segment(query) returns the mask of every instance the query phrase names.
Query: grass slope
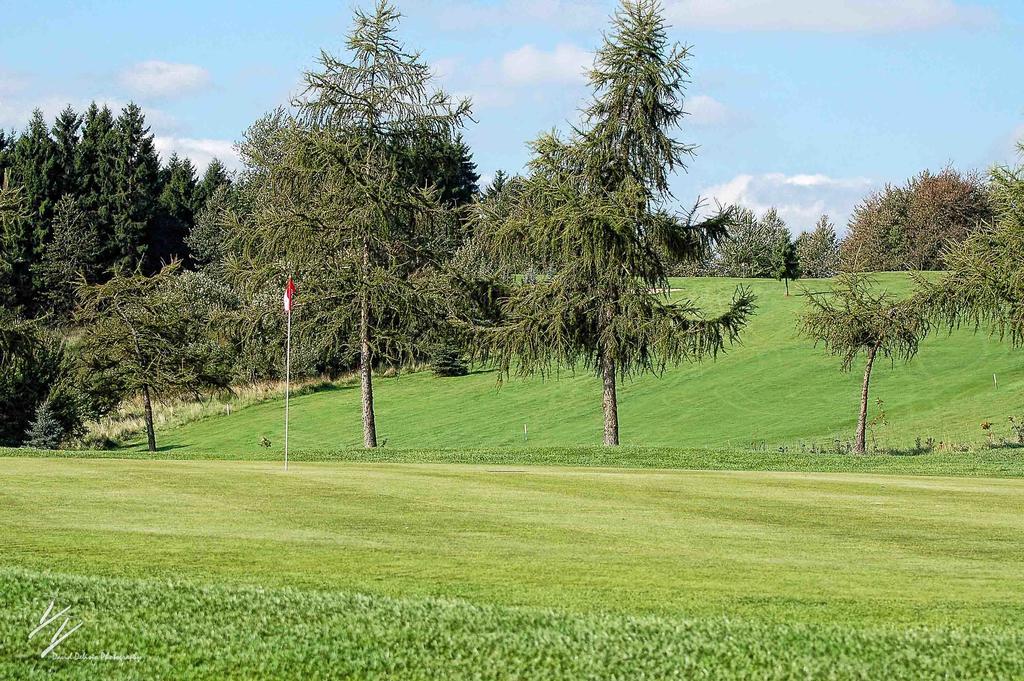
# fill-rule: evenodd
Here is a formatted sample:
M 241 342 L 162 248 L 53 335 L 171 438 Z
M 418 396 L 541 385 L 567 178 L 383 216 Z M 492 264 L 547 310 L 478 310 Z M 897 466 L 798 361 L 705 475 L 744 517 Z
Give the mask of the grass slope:
M 275 463 L 24 458 L 1 459 L 0 534 L 4 539 L 0 619 L 0 676 L 45 675 L 56 665 L 79 678 L 94 678 L 97 663 L 37 661 L 26 635 L 56 589 L 88 619 L 87 635 L 66 642 L 68 652 L 142 653 L 148 671 L 201 678 L 253 676 L 387 678 L 684 678 L 703 673 L 740 678 L 811 676 L 910 678 L 926 676 L 1012 677 L 1024 675 L 1022 650 L 1024 481 L 1011 479 L 852 474 L 399 464 L 300 463 L 286 476 Z
M 830 445 L 833 437 L 851 438 L 854 429 L 861 377 L 859 366 L 851 375 L 838 372 L 838 362 L 796 335 L 796 323 L 805 300 L 799 294 L 786 298 L 778 281 L 714 279 L 675 280 L 686 295 L 713 307 L 726 301 L 738 283 L 752 287 L 758 297 L 758 310 L 741 343 L 716 361 L 670 368 L 661 378 L 648 376 L 621 383 L 620 414 L 623 442 L 639 445 L 689 447 L 750 447 L 752 443 Z M 425 372 L 376 381 L 376 404 L 380 437 L 392 448 L 568 446 L 600 443 L 601 431 L 600 385 L 595 377 L 564 372 L 559 380 L 511 380 L 498 389 L 494 372 L 478 372 L 465 377 L 439 379 Z M 879 363 L 874 372 L 872 398 L 884 399 L 887 424 L 875 429 L 881 446 L 906 449 L 916 439 L 979 444 L 984 439 L 979 424 L 991 420 L 1000 436 L 1009 436 L 1006 416 L 1024 413 L 1024 356 L 996 338 L 964 331 L 929 339 L 910 366 Z M 283 409 L 279 399 L 158 433 L 158 444 L 166 448 L 216 452 L 236 451 L 259 452 L 261 438 L 269 437 L 275 451 L 281 450 Z M 359 390 L 352 385 L 300 396 L 292 401 L 291 444 L 295 450 L 342 449 L 361 444 Z M 879 284 L 899 294 L 910 290 L 905 274 L 878 275 Z M 829 283 L 809 280 L 801 285 L 816 291 Z M 524 443 L 523 426 L 528 426 L 529 440 Z

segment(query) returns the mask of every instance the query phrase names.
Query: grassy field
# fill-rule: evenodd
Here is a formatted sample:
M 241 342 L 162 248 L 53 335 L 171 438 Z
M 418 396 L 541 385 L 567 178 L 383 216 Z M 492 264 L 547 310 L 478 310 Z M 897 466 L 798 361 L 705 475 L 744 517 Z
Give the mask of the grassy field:
M 758 296 L 758 310 L 741 343 L 716 361 L 672 368 L 661 377 L 648 376 L 622 383 L 620 393 L 621 432 L 624 443 L 649 446 L 750 448 L 755 443 L 771 447 L 832 446 L 833 438 L 853 438 L 861 376 L 859 368 L 851 374 L 840 374 L 837 361 L 796 334 L 797 316 L 804 303 L 800 288 L 820 289 L 829 283 L 811 280 L 794 287 L 794 295 L 786 299 L 779 281 L 714 279 L 677 279 L 672 285 L 686 288 L 685 295 L 714 306 L 727 299 L 738 284 L 750 285 Z M 600 385 L 595 377 L 564 372 L 558 380 L 515 380 L 498 387 L 496 373 L 484 371 L 457 378 L 435 378 L 429 371 L 376 381 L 376 403 L 380 438 L 391 448 L 553 447 L 598 444 L 601 437 Z M 977 446 L 985 441 L 980 423 L 992 421 L 996 437 L 1010 437 L 1007 416 L 1024 414 L 1024 355 L 998 339 L 964 330 L 928 339 L 911 365 L 877 363 L 873 378 L 872 409 L 877 413 L 874 397 L 884 400 L 885 422 L 874 428 L 875 443 L 884 448 L 911 448 L 917 439 Z M 265 436 L 279 452 L 282 441 L 282 405 L 278 399 L 157 433 L 159 445 L 169 450 L 257 453 Z M 335 450 L 361 445 L 359 387 L 350 385 L 299 396 L 292 403 L 291 446 L 296 450 Z M 879 275 L 879 283 L 899 294 L 910 290 L 905 274 Z
M 159 431 L 156 455 L 135 446 L 109 452 L 0 451 L 0 679 L 190 678 L 399 679 L 815 679 L 1024 678 L 1024 448 L 984 449 L 980 422 L 993 421 L 995 437 L 1010 437 L 1005 417 L 1024 413 L 1024 355 L 991 337 L 964 332 L 930 339 L 911 366 L 877 366 L 873 396 L 884 399 L 885 422 L 874 429 L 874 439 L 890 453 L 858 456 L 837 453 L 832 440 L 852 434 L 860 376 L 840 374 L 836 362 L 795 335 L 800 296 L 785 298 L 777 281 L 681 280 L 712 307 L 726 300 L 738 282 L 754 287 L 760 308 L 741 346 L 714 361 L 624 383 L 619 407 L 625 448 L 600 448 L 600 391 L 594 377 L 564 374 L 559 381 L 511 381 L 498 390 L 493 372 L 440 380 L 425 372 L 377 381 L 378 425 L 385 448 L 360 450 L 358 387 L 337 385 L 299 396 L 292 403 L 292 468 L 281 469 L 281 401 L 274 399 Z M 28 638 L 51 599 L 82 626 L 48 658 L 38 656 L 51 635 Z M 907 281 L 888 274 L 879 283 L 905 293 Z M 943 443 L 927 453 L 913 446 L 918 438 Z
M 1024 676 L 1024 591 L 1024 483 L 1019 478 L 882 475 L 859 472 L 704 471 L 499 465 L 300 462 L 286 475 L 276 462 L 9 457 L 0 459 L 0 531 L 4 544 L 0 582 L 0 678 L 52 678 L 54 670 L 74 678 L 244 678 L 259 675 L 286 678 L 845 678 L 1011 678 Z M 38 659 L 37 640 L 26 638 L 54 593 L 85 625 L 62 646 L 66 654 L 143 655 L 140 661 Z M 903 462 L 918 457 L 864 457 Z M 980 458 L 982 468 L 1007 463 Z

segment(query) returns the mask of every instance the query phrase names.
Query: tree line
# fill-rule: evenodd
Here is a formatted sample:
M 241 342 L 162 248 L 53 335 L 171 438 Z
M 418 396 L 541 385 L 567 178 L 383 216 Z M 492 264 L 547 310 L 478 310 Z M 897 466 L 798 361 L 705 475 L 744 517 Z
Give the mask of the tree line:
M 483 189 L 461 130 L 471 116 L 471 102 L 451 98 L 433 84 L 429 66 L 397 39 L 400 14 L 384 0 L 370 12 L 356 11 L 342 58 L 323 51 L 297 99 L 254 122 L 237 145 L 243 169 L 231 176 L 218 164 L 198 180 L 191 162 L 173 157 L 161 168 L 140 110 L 131 104 L 117 118 L 93 105 L 80 120 L 69 108 L 50 130 L 37 112 L 25 133 L 0 145 L 6 180 L 0 193 L 3 274 L 14 293 L 0 311 L 0 443 L 52 446 L 82 433 L 82 423 L 113 411 L 128 395 L 143 395 L 149 448 L 157 448 L 151 401 L 279 376 L 283 367 L 281 285 L 291 276 L 300 284 L 293 323 L 295 375 L 359 375 L 364 445 L 378 446 L 374 396 L 374 373 L 430 361 L 444 374 L 461 373 L 470 361 L 495 366 L 504 379 L 581 368 L 600 376 L 605 444 L 619 444 L 617 386 L 620 379 L 718 355 L 739 337 L 756 308 L 753 296 L 742 285 L 726 307 L 712 316 L 691 302 L 670 302 L 668 276 L 714 266 L 718 274 L 791 278 L 834 275 L 850 255 L 862 269 L 869 247 L 847 247 L 826 217 L 796 240 L 774 210 L 763 216 L 735 207 L 676 209 L 668 178 L 692 162 L 695 147 L 677 139 L 689 73 L 689 51 L 671 40 L 658 2 L 622 0 L 589 71 L 590 94 L 569 134 L 545 133 L 533 140 L 527 172 L 514 178 L 500 172 Z M 908 314 L 854 276 L 833 292 L 815 295 L 803 329 L 851 365 L 861 351 L 869 354 L 864 393 L 875 354 L 910 359 L 931 323 L 1019 323 L 1013 302 L 976 293 L 980 277 L 955 269 L 981 256 L 935 254 L 923 227 L 951 215 L 968 222 L 981 215 L 920 198 L 955 195 L 968 204 L 979 196 L 961 188 L 949 173 L 918 178 L 894 199 L 871 198 L 856 215 L 850 238 L 873 244 L 857 221 L 877 203 L 904 222 L 889 231 L 907 240 L 905 263 L 948 262 L 963 292 L 945 299 L 924 280 Z M 1002 224 L 1018 204 L 984 190 L 988 215 Z M 962 248 L 984 248 L 987 227 L 963 229 Z M 865 226 L 897 224 L 864 216 Z
M 995 218 L 993 193 L 998 190 L 983 175 L 946 168 L 938 172 L 924 171 L 900 185 L 888 185 L 871 193 L 856 205 L 842 237 L 828 215 L 822 215 L 812 228 L 804 230 L 796 237 L 774 207 L 759 215 L 746 208 L 739 208 L 728 239 L 701 260 L 676 265 L 672 273 L 683 275 L 769 278 L 779 278 L 780 270 L 785 271 L 787 254 L 795 249 L 795 261 L 788 273 L 811 278 L 829 278 L 841 272 L 884 271 L 947 270 L 945 255 L 948 244 L 961 244 Z

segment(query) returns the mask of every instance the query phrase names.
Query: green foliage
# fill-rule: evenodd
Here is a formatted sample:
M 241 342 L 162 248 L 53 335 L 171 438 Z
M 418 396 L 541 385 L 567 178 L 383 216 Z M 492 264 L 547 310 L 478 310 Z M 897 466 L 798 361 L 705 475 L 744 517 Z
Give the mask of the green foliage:
M 79 154 L 80 133 L 83 122 L 83 117 L 75 113 L 71 107 L 67 106 L 58 116 L 53 127 L 52 132 L 54 143 L 53 151 L 56 159 L 57 175 L 53 195 L 58 201 L 66 195 L 78 194 L 79 188 L 79 179 L 76 168 Z
M 219 159 L 215 158 L 210 162 L 201 179 L 195 187 L 193 209 L 197 213 L 204 208 L 214 195 L 223 189 L 231 186 L 232 182 L 231 176 L 226 168 Z
M 438 344 L 431 353 L 429 360 L 433 373 L 439 377 L 454 377 L 468 375 L 468 366 L 461 349 L 450 344 Z
M 842 370 L 849 372 L 859 354 L 879 352 L 885 358 L 907 362 L 916 355 L 921 341 L 929 328 L 920 301 L 914 298 L 900 299 L 885 291 L 878 290 L 870 276 L 859 273 L 844 273 L 837 278 L 835 286 L 829 292 L 810 292 L 806 293 L 808 309 L 800 318 L 801 331 L 804 335 L 822 344 L 827 352 L 840 358 Z
M 159 207 L 150 232 L 147 257 L 150 267 L 157 267 L 175 260 L 183 260 L 187 257 L 186 238 L 195 222 L 195 212 L 197 208 L 197 182 L 194 167 L 189 159 L 182 159 L 176 154 L 172 154 L 166 167 L 161 170 Z
M 68 321 L 75 305 L 75 282 L 83 278 L 92 284 L 100 275 L 99 263 L 94 260 L 100 252 L 99 239 L 93 224 L 75 196 L 67 194 L 57 203 L 53 221 L 53 236 L 42 257 L 32 268 L 40 298 L 45 302 L 44 308 L 59 321 Z
M 115 163 L 117 152 L 117 136 L 114 126 L 114 116 L 108 107 L 99 108 L 93 102 L 85 113 L 81 141 L 78 147 L 76 169 L 82 209 L 87 213 L 99 237 L 100 251 L 89 259 L 101 264 L 104 270 L 113 266 L 113 255 L 109 246 L 114 238 L 113 224 L 117 191 L 115 187 Z
M 198 396 L 201 389 L 209 387 L 225 388 L 230 378 L 230 364 L 227 357 L 225 344 L 218 339 L 210 310 L 189 299 L 189 281 L 181 281 L 177 275 L 177 263 L 164 267 L 154 276 L 115 274 L 108 282 L 90 285 L 83 282 L 77 289 L 81 303 L 76 315 L 76 323 L 81 327 L 80 349 L 83 363 L 94 376 L 101 376 L 128 394 L 143 393 L 147 400 L 186 393 Z
M 718 244 L 714 254 L 714 271 L 721 276 L 759 278 L 782 278 L 778 273 L 783 266 L 786 244 L 792 239 L 789 229 L 773 207 L 759 219 L 751 209 L 739 208 L 729 230 L 729 237 Z
M 31 215 L 25 192 L 20 186 L 13 185 L 11 181 L 12 170 L 6 169 L 0 189 L 0 285 L 0 289 L 6 293 L 2 306 L 15 311 L 23 311 L 32 305 L 31 294 L 32 290 L 31 273 L 32 252 Z
M 822 215 L 812 231 L 802 233 L 796 242 L 797 259 L 803 276 L 814 278 L 830 278 L 838 274 L 840 262 L 840 243 L 834 225 L 826 215 Z
M 933 318 L 950 328 L 967 325 L 977 328 L 986 323 L 1001 336 L 1007 335 L 1015 346 L 1024 345 L 1024 262 L 1021 255 L 1024 251 L 1024 168 L 997 167 L 992 174 L 991 183 L 995 222 L 975 232 L 962 243 L 951 245 L 944 257 L 951 274 L 943 280 L 935 281 L 919 278 L 921 293 Z
M 63 426 L 54 413 L 49 401 L 44 401 L 36 410 L 35 417 L 26 433 L 26 439 L 23 446 L 37 449 L 50 450 L 57 449 L 67 436 Z
M 605 36 L 589 76 L 594 98 L 583 112 L 584 124 L 566 140 L 547 133 L 533 143 L 528 175 L 508 215 L 485 214 L 482 224 L 493 231 L 487 239 L 499 262 L 526 261 L 551 276 L 518 288 L 503 303 L 501 323 L 480 330 L 481 358 L 495 363 L 503 374 L 546 374 L 558 366 L 584 366 L 605 376 L 606 443 L 618 444 L 615 392 L 615 377 L 662 370 L 667 364 L 718 354 L 726 342 L 734 341 L 752 309 L 752 298 L 740 291 L 728 311 L 716 318 L 706 318 L 691 304 L 669 305 L 651 290 L 667 288 L 668 256 L 676 261 L 699 257 L 724 236 L 732 215 L 728 211 L 698 223 L 692 213 L 678 217 L 667 212 L 668 179 L 673 170 L 682 169 L 694 149 L 671 135 L 683 119 L 683 93 L 688 73 L 686 49 L 669 43 L 661 8 L 656 2 L 625 2 L 613 18 L 613 30 Z
M 801 275 L 796 246 L 787 230 L 783 239 L 777 243 L 773 254 L 774 264 L 774 275 L 776 279 L 786 281 L 786 294 L 789 295 L 789 281 L 798 279 Z
M 49 237 L 50 220 L 58 196 L 60 172 L 57 150 L 41 111 L 37 109 L 33 112 L 26 130 L 15 143 L 12 158 L 12 181 L 23 188 L 30 211 L 30 220 L 32 227 L 32 243 L 33 255 L 39 255 Z
M 132 102 L 121 113 L 114 126 L 115 151 L 113 173 L 112 239 L 109 243 L 108 256 L 113 267 L 128 271 L 133 270 L 146 261 L 153 225 L 156 218 L 159 194 L 159 161 L 153 142 L 153 136 L 146 125 L 141 109 Z
M 76 435 L 80 433 L 85 410 L 81 403 L 73 361 L 68 355 L 63 338 L 40 327 L 38 323 L 23 320 L 0 306 L 0 444 L 17 446 L 22 443 L 41 405 L 47 404 L 48 417 L 57 420 L 64 435 Z
M 887 185 L 883 190 L 871 194 L 856 207 L 851 218 L 849 232 L 842 246 L 842 269 L 849 271 L 881 271 L 946 269 L 942 254 L 947 242 L 961 243 L 993 215 L 986 185 L 980 177 L 947 168 L 936 174 L 924 171 L 901 186 Z
M 230 228 L 226 223 L 228 211 L 236 206 L 236 193 L 229 184 L 221 184 L 215 188 L 196 215 L 195 222 L 185 239 L 192 261 L 202 268 L 222 269 L 229 255 Z

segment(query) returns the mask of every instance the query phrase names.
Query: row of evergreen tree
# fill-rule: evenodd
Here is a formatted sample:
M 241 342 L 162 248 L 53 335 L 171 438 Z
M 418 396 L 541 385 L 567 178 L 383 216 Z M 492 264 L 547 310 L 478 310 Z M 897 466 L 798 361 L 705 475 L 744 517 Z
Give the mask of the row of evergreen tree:
M 116 117 L 108 107 L 92 103 L 83 115 L 68 107 L 61 112 L 51 127 L 37 109 L 21 134 L 0 132 L 0 176 L 7 185 L 19 187 L 25 197 L 26 215 L 20 220 L 8 220 L 0 239 L 0 287 L 9 292 L 6 305 L 30 317 L 69 306 L 70 280 L 80 275 L 94 281 L 114 269 L 156 271 L 161 263 L 190 258 L 185 239 L 195 223 L 195 217 L 218 188 L 231 182 L 225 165 L 214 159 L 200 178 L 191 160 L 173 155 L 162 165 L 141 107 L 130 103 Z

